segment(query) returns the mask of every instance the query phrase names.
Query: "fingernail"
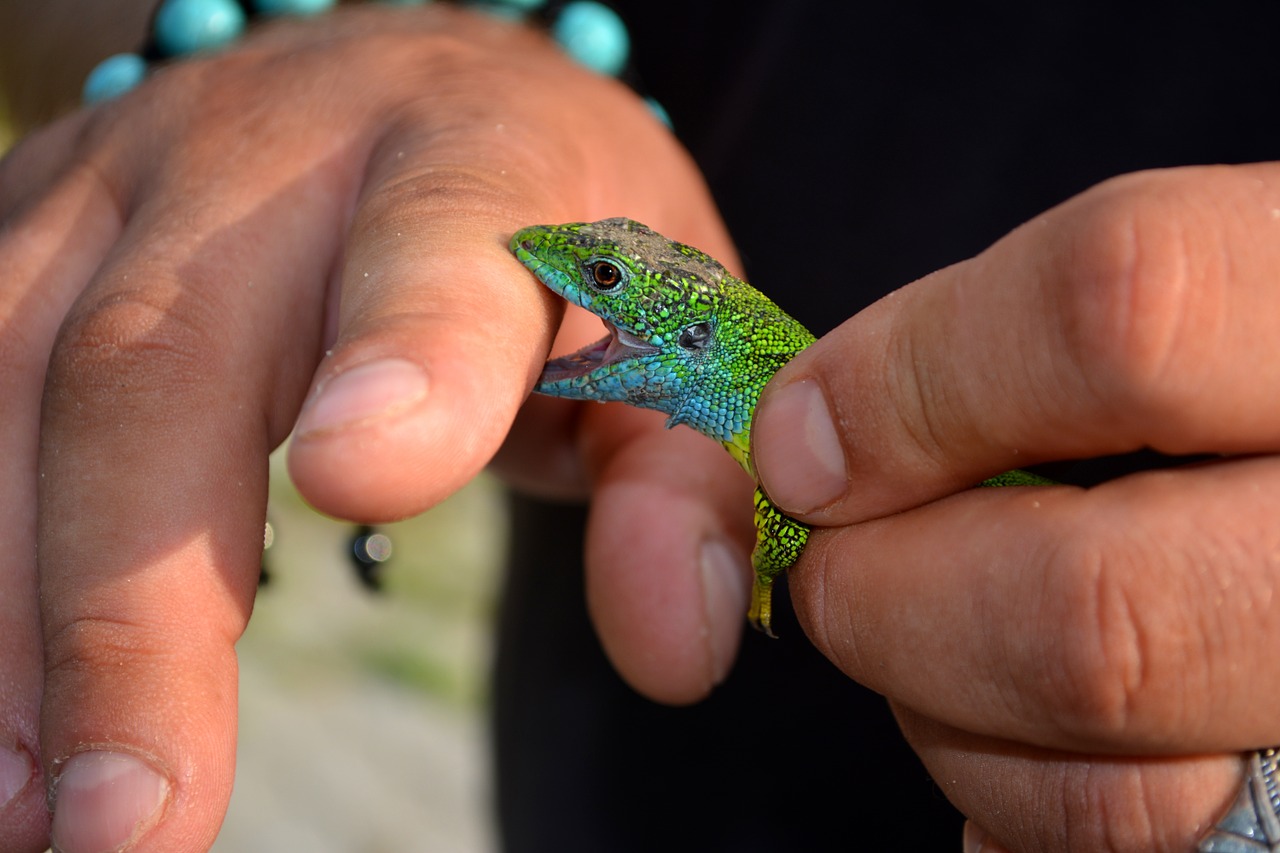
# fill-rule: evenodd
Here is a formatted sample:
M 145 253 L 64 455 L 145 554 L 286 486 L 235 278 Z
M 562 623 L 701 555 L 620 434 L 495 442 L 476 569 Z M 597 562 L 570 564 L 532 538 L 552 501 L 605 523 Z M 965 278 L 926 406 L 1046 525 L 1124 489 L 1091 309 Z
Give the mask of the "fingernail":
M 972 821 L 966 821 L 963 830 L 963 853 L 1008 853 L 1007 849 L 990 838 L 987 832 Z
M 107 853 L 121 849 L 154 823 L 169 792 L 169 782 L 140 758 L 123 753 L 104 751 L 93 751 L 74 755 L 67 760 L 55 783 L 55 796 L 51 832 L 55 850 L 61 853 Z
M 711 675 L 712 685 L 718 685 L 723 681 L 732 666 L 738 646 L 739 629 L 749 604 L 749 582 L 747 578 L 746 560 L 737 549 L 722 540 L 713 538 L 702 542 L 699 555 L 700 578 L 704 599 L 712 670 Z
M 753 452 L 758 474 L 771 500 L 783 510 L 801 513 L 824 507 L 844 495 L 847 489 L 847 477 L 843 449 L 821 387 L 814 380 L 793 382 L 770 396 L 766 406 L 762 406 L 753 425 Z
M 35 768 L 34 762 L 27 752 L 17 747 L 0 747 L 0 808 L 6 805 L 25 788 L 33 776 Z
M 966 821 L 963 828 L 963 853 L 981 853 L 983 845 L 986 839 L 986 832 L 971 821 Z
M 297 435 L 336 429 L 402 409 L 423 398 L 427 389 L 427 377 L 421 366 L 407 360 L 393 358 L 364 363 L 353 367 L 326 380 L 304 409 L 297 424 Z

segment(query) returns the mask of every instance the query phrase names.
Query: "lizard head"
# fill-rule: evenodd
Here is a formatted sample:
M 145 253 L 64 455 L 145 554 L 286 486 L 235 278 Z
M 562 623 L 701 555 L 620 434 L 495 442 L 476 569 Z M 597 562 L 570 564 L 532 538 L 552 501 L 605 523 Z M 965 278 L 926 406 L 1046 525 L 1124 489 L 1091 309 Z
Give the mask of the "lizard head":
M 688 391 L 689 379 L 698 372 L 715 337 L 715 310 L 728 274 L 724 267 L 701 251 L 670 240 L 639 223 L 621 218 L 596 222 L 527 227 L 516 233 L 509 244 L 514 254 L 548 288 L 603 320 L 609 335 L 571 355 L 549 361 L 534 389 L 541 393 L 576 399 L 616 400 L 675 413 Z

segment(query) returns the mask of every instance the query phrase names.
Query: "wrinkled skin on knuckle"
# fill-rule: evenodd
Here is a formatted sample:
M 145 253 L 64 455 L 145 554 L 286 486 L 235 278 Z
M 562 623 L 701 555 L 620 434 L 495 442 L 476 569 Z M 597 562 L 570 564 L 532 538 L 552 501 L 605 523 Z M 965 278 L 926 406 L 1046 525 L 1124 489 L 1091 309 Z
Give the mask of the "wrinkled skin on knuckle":
M 61 732 L 72 740 L 44 744 L 49 758 L 64 754 L 68 747 L 90 743 L 127 744 L 135 748 L 162 747 L 168 754 L 164 757 L 182 764 L 186 745 L 171 726 L 174 719 L 184 720 L 195 733 L 210 733 L 219 716 L 234 708 L 235 658 L 232 639 L 142 615 L 135 611 L 114 613 L 110 606 L 81 606 L 74 612 L 54 615 L 46 627 L 44 714 L 58 713 Z M 85 702 L 86 697 L 120 694 L 108 703 Z
M 1193 190 L 1198 176 L 1176 172 L 1139 173 L 1107 181 L 1056 211 L 1047 279 L 1058 284 L 1049 298 L 1058 301 L 1059 332 L 1074 370 L 1112 418 L 1121 424 L 1141 414 L 1147 432 L 1160 412 L 1166 425 L 1152 443 L 1177 453 L 1178 427 L 1187 408 L 1203 397 L 1205 385 L 1211 378 L 1204 369 L 1230 332 L 1225 324 L 1229 259 L 1221 223 Z
M 1152 783 L 1149 766 L 1128 764 L 1123 760 L 1094 757 L 1062 762 L 1051 768 L 1036 798 L 1041 804 L 1031 814 L 1061 816 L 1049 821 L 1026 822 L 1022 825 L 1024 843 L 1019 847 L 1026 850 L 1111 851 L 1118 853 L 1149 853 L 1153 851 L 1184 851 L 1189 840 L 1186 825 L 1170 818 L 1188 799 L 1173 803 L 1166 786 Z
M 1111 750 L 1122 744 L 1143 749 L 1164 749 L 1176 744 L 1204 723 L 1204 708 L 1194 699 L 1210 686 L 1212 651 L 1203 640 L 1212 627 L 1201 624 L 1187 603 L 1204 597 L 1203 575 L 1193 570 L 1186 556 L 1160 540 L 1160 533 L 1135 526 L 1098 535 L 1097 528 L 1064 538 L 1045 567 L 1044 595 L 1039 616 L 1043 646 L 1032 645 L 1013 671 L 1040 672 L 1043 677 L 1022 682 L 1029 688 L 1033 713 L 1042 713 L 1058 726 L 1065 741 Z
M 119 667 L 157 655 L 151 630 L 144 625 L 113 617 L 86 613 L 75 616 L 64 624 L 48 627 L 45 646 L 45 662 L 46 674 L 52 681 L 74 681 L 88 675 L 119 671 Z
M 523 205 L 525 197 L 518 187 L 501 176 L 481 168 L 457 166 L 427 169 L 403 175 L 383 186 L 366 200 L 352 224 L 351 232 L 353 239 L 392 243 L 397 237 L 393 229 L 397 222 L 420 215 L 429 210 L 432 216 L 448 214 L 463 221 L 487 224 L 495 229 L 494 240 L 498 246 L 508 227 L 505 222 L 510 211 Z
M 46 402 L 52 414 L 81 413 L 90 419 L 102 411 L 118 411 L 121 406 L 154 413 L 168 411 L 179 401 L 191 401 L 207 394 L 206 382 L 227 349 L 218 342 L 225 339 L 226 331 L 189 290 L 166 294 L 154 289 L 136 289 L 105 294 L 73 308 L 59 332 L 46 377 Z
M 1026 803 L 1009 804 L 1030 819 L 1018 821 L 1014 833 L 1017 849 L 1026 850 L 1150 851 L 1151 838 L 1142 808 L 1132 801 L 1132 786 L 1113 777 L 1104 782 L 1090 760 L 1049 765 L 1032 794 L 1034 805 L 1029 809 Z M 1040 815 L 1056 815 L 1052 820 L 1035 820 Z
M 1009 850 L 1054 853 L 1058 851 L 1187 851 L 1222 810 L 1239 785 L 1240 761 L 1236 755 L 1212 755 L 1159 757 L 1109 756 L 1073 750 L 1046 749 L 1002 738 L 989 738 L 954 728 L 895 706 L 904 733 L 950 801 L 968 817 L 997 837 Z
M 1124 583 L 1117 576 L 1122 559 L 1117 554 L 1088 545 L 1061 547 L 1051 567 L 1047 587 L 1056 591 L 1046 598 L 1040 635 L 1045 645 L 1032 656 L 1041 659 L 1042 680 L 1034 684 L 1034 702 L 1071 737 L 1106 738 L 1122 736 L 1131 720 L 1136 693 L 1144 687 L 1148 636 L 1135 618 L 1134 603 Z M 1035 666 L 1028 660 L 1023 666 Z

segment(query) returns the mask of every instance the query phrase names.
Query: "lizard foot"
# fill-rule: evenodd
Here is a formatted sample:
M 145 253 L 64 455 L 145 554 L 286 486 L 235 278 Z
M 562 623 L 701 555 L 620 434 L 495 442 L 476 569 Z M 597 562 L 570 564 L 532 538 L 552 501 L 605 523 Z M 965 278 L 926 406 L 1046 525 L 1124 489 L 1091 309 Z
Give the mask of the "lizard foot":
M 750 607 L 748 613 L 748 618 L 753 627 L 772 638 L 777 638 L 771 628 L 771 604 L 773 579 L 756 574 L 753 583 Z

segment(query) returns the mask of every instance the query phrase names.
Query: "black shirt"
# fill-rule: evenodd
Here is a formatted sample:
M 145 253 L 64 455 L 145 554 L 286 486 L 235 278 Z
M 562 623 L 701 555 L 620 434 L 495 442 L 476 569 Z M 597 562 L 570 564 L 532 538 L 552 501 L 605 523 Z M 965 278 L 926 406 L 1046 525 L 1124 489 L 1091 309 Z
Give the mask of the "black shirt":
M 1107 177 L 1148 167 L 1274 159 L 1280 146 L 1276 49 L 1280 5 L 1269 3 L 851 3 L 830 1 L 615 0 L 634 40 L 633 82 L 666 106 L 676 131 L 702 167 L 741 251 L 749 279 L 819 335 L 891 289 L 981 251 L 1013 227 Z M 568 534 L 548 543 L 544 531 L 580 530 L 582 512 L 514 497 L 515 555 L 504 603 L 495 689 L 499 815 L 506 849 L 513 851 L 641 850 L 772 851 L 958 849 L 961 821 L 900 737 L 882 698 L 852 683 L 808 645 L 781 591 L 775 606 L 779 642 L 747 632 L 735 671 L 706 703 L 687 709 L 662 708 L 635 695 L 611 672 L 585 620 L 580 539 Z

